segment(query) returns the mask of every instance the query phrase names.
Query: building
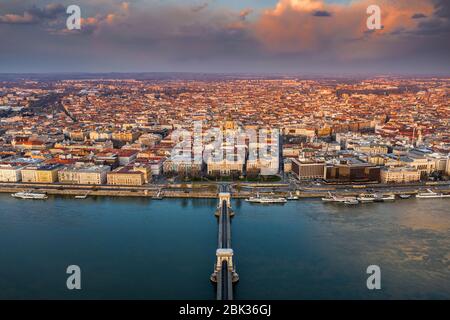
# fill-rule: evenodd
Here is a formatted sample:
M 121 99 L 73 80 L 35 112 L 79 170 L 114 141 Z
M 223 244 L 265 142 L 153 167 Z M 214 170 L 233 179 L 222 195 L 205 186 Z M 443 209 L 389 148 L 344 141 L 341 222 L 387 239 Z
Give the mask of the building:
M 280 160 L 279 150 L 277 144 L 270 145 L 260 144 L 250 144 L 249 149 L 249 153 L 248 158 L 246 164 L 246 170 L 247 176 L 251 176 L 264 175 L 264 176 L 275 175 L 279 173 L 280 163 L 279 158 Z
M 290 158 L 284 158 L 283 161 L 283 169 L 284 173 L 288 173 L 292 172 L 292 159 Z
M 25 166 L 18 164 L 7 163 L 5 164 L 0 164 L 0 182 L 20 182 L 21 180 L 21 171 Z
M 58 172 L 58 179 L 60 183 L 71 184 L 79 184 L 96 185 L 105 184 L 107 181 L 107 174 L 110 170 L 110 166 L 101 166 L 79 163 L 64 168 Z
M 381 182 L 386 184 L 391 183 L 398 183 L 396 184 L 417 182 L 421 180 L 421 175 L 420 171 L 415 168 L 411 167 L 391 167 L 387 168 L 383 168 L 381 171 Z
M 126 142 L 133 142 L 140 137 L 140 133 L 132 131 L 118 131 L 112 133 L 112 139 L 117 141 Z
M 375 144 L 353 144 L 351 147 L 356 151 L 362 153 L 369 154 L 367 155 L 382 154 L 387 154 L 389 150 L 387 146 Z
M 144 164 L 150 166 L 152 176 L 159 176 L 163 174 L 163 165 L 166 159 L 165 157 L 158 157 L 152 156 L 154 157 L 138 158 L 136 159 L 135 164 Z
M 446 171 L 446 175 L 449 176 L 450 176 L 450 157 L 447 158 Z
M 324 179 L 326 172 L 326 165 L 324 161 L 314 161 L 302 160 L 292 159 L 292 173 L 300 180 Z
M 112 133 L 108 131 L 91 131 L 89 134 L 89 138 L 92 140 L 98 141 L 111 140 L 112 138 Z
M 327 165 L 326 170 L 325 180 L 329 181 L 348 182 L 353 182 L 380 181 L 380 167 L 372 164 L 363 162 L 358 160 L 354 158 L 349 158 L 351 159 L 341 160 L 340 163 Z
M 195 161 L 191 158 L 182 156 L 173 156 L 162 163 L 163 169 L 163 173 L 167 175 L 176 174 L 182 177 L 200 177 L 202 174 L 204 165 L 202 161 Z M 161 166 L 157 163 L 157 167 Z
M 37 139 L 33 139 L 28 137 L 16 137 L 11 143 L 11 145 L 15 148 L 19 150 L 42 150 L 46 149 L 49 145 L 45 144 L 44 142 Z
M 118 153 L 118 155 L 119 165 L 124 166 L 125 166 L 133 162 L 137 157 L 137 155 L 139 152 L 135 150 L 120 150 Z
M 145 172 L 140 171 L 136 170 L 132 167 L 121 167 L 111 172 L 107 173 L 107 184 L 112 185 L 142 186 L 146 182 Z
M 422 179 L 424 179 L 436 170 L 436 162 L 432 159 L 427 158 L 419 156 L 415 156 L 410 154 L 407 156 L 400 157 L 401 165 L 406 166 L 413 167 L 419 170 Z
M 212 157 L 209 157 L 206 162 L 207 168 L 207 172 L 209 176 L 242 176 L 244 172 L 244 168 L 245 160 L 237 154 L 232 154 L 219 160 Z
M 25 168 L 21 171 L 22 182 L 33 183 L 54 183 L 58 181 L 58 172 L 63 166 L 59 164 L 53 164 L 47 165 L 43 165 L 33 166 L 29 166 Z
M 295 136 L 316 137 L 315 136 L 316 133 L 314 128 L 311 128 L 297 127 L 290 126 L 283 129 L 283 133 L 286 135 Z
M 28 166 L 36 165 L 43 160 L 30 158 L 15 157 L 13 158 L 3 159 L 0 163 L 0 182 L 20 182 L 22 179 L 21 171 Z

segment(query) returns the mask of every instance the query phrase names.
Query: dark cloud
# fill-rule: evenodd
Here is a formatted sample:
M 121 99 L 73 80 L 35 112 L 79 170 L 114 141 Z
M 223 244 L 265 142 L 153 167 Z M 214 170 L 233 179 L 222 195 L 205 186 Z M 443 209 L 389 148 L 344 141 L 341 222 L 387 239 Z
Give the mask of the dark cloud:
M 61 4 L 49 4 L 44 7 L 40 8 L 36 6 L 32 6 L 32 7 L 24 11 L 23 14 L 5 13 L 7 14 L 0 15 L 0 23 L 7 24 L 37 24 L 49 22 L 53 20 L 57 20 L 63 18 L 65 14 L 65 7 Z
M 428 17 L 424 14 L 420 13 L 417 13 L 415 14 L 410 18 L 415 19 L 420 19 Z
M 51 20 L 60 18 L 66 14 L 66 8 L 61 4 L 53 3 L 55 4 L 49 4 L 42 8 L 36 7 L 38 6 L 33 6 L 30 10 L 26 11 L 29 13 L 37 19 L 42 20 Z
M 411 33 L 423 36 L 429 36 L 439 40 L 436 41 L 442 41 L 445 43 L 449 44 L 450 34 L 450 0 L 434 0 L 434 11 L 433 16 L 426 20 L 419 23 L 417 30 L 412 31 Z M 450 48 L 450 44 L 446 46 Z M 441 45 L 441 43 L 438 44 Z
M 318 17 L 330 17 L 333 15 L 329 12 L 324 10 L 318 10 L 313 13 L 313 16 Z
M 435 15 L 438 17 L 450 19 L 450 1 L 448 0 L 434 0 L 435 6 Z

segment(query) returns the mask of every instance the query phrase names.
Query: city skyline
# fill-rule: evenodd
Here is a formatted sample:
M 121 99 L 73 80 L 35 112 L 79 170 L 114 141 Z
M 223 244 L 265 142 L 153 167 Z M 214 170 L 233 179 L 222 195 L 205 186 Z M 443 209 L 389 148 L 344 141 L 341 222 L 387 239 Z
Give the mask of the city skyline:
M 448 2 L 440 0 L 410 1 L 377 0 L 373 1 L 278 0 L 252 1 L 117 1 L 113 0 L 77 1 L 81 9 L 82 27 L 80 31 L 66 29 L 66 8 L 73 3 L 69 1 L 7 1 L 0 4 L 0 69 L 0 73 L 121 72 L 165 72 L 318 74 L 430 74 L 445 75 L 449 73 L 450 6 Z M 367 15 L 366 10 L 369 4 L 377 4 L 381 9 L 383 30 L 368 30 L 366 25 Z

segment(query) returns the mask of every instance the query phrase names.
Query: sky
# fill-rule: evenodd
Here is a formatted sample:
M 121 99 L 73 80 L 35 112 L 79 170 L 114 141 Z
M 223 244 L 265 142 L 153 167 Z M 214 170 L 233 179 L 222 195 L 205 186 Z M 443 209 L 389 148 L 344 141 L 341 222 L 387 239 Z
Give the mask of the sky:
M 0 73 L 97 72 L 181 72 L 236 73 L 382 74 L 450 74 L 450 0 L 181 0 L 0 0 Z M 72 4 L 80 5 L 82 18 L 81 30 L 67 30 L 66 25 L 66 8 Z M 381 8 L 382 30 L 368 30 L 366 8 L 374 3 Z

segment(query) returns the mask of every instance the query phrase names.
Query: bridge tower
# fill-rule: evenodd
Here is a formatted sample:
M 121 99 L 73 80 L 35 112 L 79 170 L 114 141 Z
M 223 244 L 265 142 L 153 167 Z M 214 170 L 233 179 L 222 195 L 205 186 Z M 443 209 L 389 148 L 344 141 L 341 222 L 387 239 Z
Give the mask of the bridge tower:
M 226 203 L 228 212 L 230 216 L 230 217 L 234 216 L 234 212 L 231 207 L 231 194 L 228 192 L 220 192 L 219 195 L 219 199 L 215 214 L 216 216 L 220 216 L 220 215 L 222 211 L 222 206 L 224 202 Z
M 222 272 L 227 272 L 231 274 L 231 278 L 233 283 L 234 283 L 239 281 L 239 277 L 235 270 L 235 267 L 233 263 L 233 253 L 234 255 L 233 249 L 226 248 L 216 249 L 216 262 L 214 272 L 211 276 L 211 281 L 217 283 L 218 279 L 218 275 Z M 226 270 L 223 270 L 223 266 L 226 266 Z

